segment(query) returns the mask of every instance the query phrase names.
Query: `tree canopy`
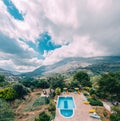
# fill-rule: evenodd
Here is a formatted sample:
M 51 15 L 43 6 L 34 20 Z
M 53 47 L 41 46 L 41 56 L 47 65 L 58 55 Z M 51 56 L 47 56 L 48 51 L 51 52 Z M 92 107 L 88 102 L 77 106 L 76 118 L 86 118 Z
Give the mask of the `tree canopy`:
M 0 99 L 0 121 L 14 121 L 14 115 L 13 111 L 10 106 L 9 103 L 8 103 L 4 100 Z
M 17 98 L 23 98 L 26 94 L 27 96 L 28 90 L 28 89 L 21 84 L 17 83 L 19 84 L 15 84 L 14 83 L 13 88 L 16 92 L 17 94 Z
M 51 87 L 54 89 L 58 87 L 62 89 L 65 85 L 63 81 L 64 79 L 64 77 L 63 76 L 59 74 L 60 75 L 56 75 L 52 77 L 49 77 L 48 81 L 49 81 Z
M 98 82 L 98 91 L 97 89 L 98 94 L 104 98 L 105 97 L 111 98 L 111 100 L 115 100 L 120 101 L 120 72 L 108 72 L 110 73 L 106 73 L 102 74 L 100 80 Z
M 0 82 L 4 82 L 5 80 L 5 76 L 4 75 L 0 75 Z
M 77 80 L 82 87 L 89 86 L 91 86 L 90 78 L 88 74 L 86 72 L 80 71 L 78 72 L 74 75 L 73 80 Z
M 39 114 L 39 118 L 35 119 L 35 121 L 50 121 L 50 116 L 45 112 L 43 112 Z
M 17 96 L 17 95 L 16 91 L 12 88 L 7 87 L 9 88 L 5 88 L 1 90 L 0 91 L 0 98 L 2 98 L 6 100 L 14 100 Z

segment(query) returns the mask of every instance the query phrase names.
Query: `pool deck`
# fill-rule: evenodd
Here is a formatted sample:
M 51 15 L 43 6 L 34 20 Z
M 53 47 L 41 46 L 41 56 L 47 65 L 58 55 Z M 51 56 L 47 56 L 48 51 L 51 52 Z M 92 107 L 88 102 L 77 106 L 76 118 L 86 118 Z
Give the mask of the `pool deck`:
M 80 94 L 69 93 L 68 95 L 74 97 L 74 99 L 76 107 L 74 111 L 74 116 L 70 118 L 66 118 L 62 117 L 59 113 L 59 109 L 56 109 L 56 116 L 54 120 L 55 121 L 102 121 L 100 119 L 96 119 L 89 116 L 89 112 L 87 112 L 91 109 L 92 109 L 91 105 L 87 104 L 89 105 L 83 104 L 83 101 L 84 97 L 82 93 Z M 65 96 L 68 94 L 63 94 L 60 96 Z

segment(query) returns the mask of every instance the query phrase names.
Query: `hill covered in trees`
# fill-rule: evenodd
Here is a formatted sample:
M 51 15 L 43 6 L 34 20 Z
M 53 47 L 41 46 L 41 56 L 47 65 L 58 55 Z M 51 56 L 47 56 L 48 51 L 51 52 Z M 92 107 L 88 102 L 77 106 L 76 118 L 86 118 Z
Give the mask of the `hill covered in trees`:
M 120 69 L 120 56 L 105 56 L 103 57 L 99 57 L 83 58 L 78 57 L 76 58 L 67 58 L 60 61 L 52 65 L 44 66 L 44 65 L 38 68 L 31 72 L 21 74 L 21 76 L 29 76 L 27 77 L 35 76 L 39 76 L 48 75 L 56 73 L 74 73 L 81 70 L 85 70 L 88 71 L 92 74 L 100 74 L 104 72 L 117 71 L 119 71 Z

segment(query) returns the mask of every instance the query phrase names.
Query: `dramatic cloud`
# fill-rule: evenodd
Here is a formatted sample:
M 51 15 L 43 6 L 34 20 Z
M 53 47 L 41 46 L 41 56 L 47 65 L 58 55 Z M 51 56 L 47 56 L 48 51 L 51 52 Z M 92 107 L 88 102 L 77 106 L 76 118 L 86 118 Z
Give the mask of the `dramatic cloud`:
M 0 3 L 0 67 L 11 70 L 24 71 L 30 71 L 38 67 L 43 64 L 45 65 L 52 64 L 64 58 L 69 57 L 87 57 L 94 56 L 115 55 L 119 55 L 120 51 L 120 46 L 119 48 L 120 40 L 119 42 L 120 36 L 120 1 L 118 0 L 115 1 L 111 0 L 67 0 L 33 0 L 1 0 Z

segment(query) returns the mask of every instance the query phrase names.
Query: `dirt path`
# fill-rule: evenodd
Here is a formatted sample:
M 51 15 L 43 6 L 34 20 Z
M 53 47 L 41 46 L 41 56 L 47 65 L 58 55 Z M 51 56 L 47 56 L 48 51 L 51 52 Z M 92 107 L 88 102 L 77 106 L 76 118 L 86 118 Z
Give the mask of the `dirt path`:
M 44 109 L 44 107 L 42 106 L 40 106 L 40 110 L 28 111 L 23 111 L 23 109 L 27 107 L 27 106 L 32 104 L 39 96 L 41 92 L 41 90 L 37 90 L 35 91 L 30 93 L 25 100 L 25 101 L 22 102 L 16 110 L 16 121 L 34 121 L 35 117 L 39 115 L 39 113 L 43 111 Z

